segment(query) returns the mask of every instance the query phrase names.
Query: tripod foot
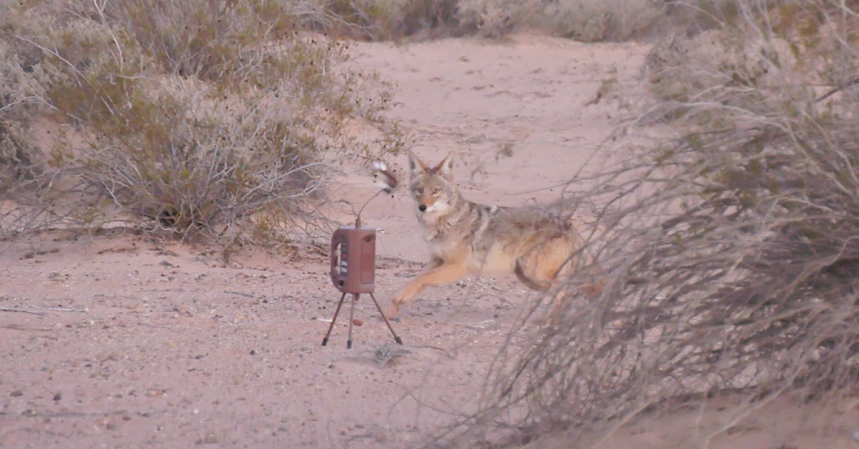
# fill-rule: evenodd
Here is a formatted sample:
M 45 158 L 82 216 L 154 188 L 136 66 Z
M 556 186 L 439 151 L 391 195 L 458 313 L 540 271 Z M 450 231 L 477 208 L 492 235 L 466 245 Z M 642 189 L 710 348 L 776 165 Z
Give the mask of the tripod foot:
M 396 343 L 400 345 L 403 345 L 402 341 L 398 335 L 395 339 Z
M 335 323 L 345 298 L 346 294 L 345 291 L 341 297 L 330 324 L 327 332 L 322 342 L 322 346 L 326 346 Z
M 351 349 L 352 345 L 352 341 L 350 340 L 348 340 L 347 343 L 347 349 Z

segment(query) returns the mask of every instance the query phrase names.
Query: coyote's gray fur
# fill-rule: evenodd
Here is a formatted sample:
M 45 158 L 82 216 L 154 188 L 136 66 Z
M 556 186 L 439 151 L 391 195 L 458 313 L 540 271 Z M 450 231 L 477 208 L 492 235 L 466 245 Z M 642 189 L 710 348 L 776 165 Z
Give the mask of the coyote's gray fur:
M 570 222 L 535 208 L 527 207 L 508 208 L 478 204 L 464 199 L 453 182 L 454 158 L 450 155 L 434 167 L 428 167 L 409 151 L 410 184 L 409 189 L 416 204 L 416 214 L 431 254 L 429 269 L 409 283 L 396 297 L 386 315 L 392 317 L 427 286 L 444 284 L 471 275 L 493 275 L 514 273 L 527 287 L 546 292 L 564 275 L 569 273 L 577 264 L 576 258 L 588 255 L 584 250 L 585 240 Z

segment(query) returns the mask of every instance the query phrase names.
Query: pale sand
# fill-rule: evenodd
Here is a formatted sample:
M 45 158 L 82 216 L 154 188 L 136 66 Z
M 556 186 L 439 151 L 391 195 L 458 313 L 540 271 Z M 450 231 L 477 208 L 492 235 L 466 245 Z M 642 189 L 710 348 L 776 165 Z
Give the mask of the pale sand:
M 3 364 L 0 374 L 0 447 L 190 447 L 196 443 L 213 447 L 335 447 L 354 448 L 409 447 L 474 404 L 487 369 L 519 312 L 537 296 L 509 279 L 474 279 L 428 290 L 402 312 L 402 321 L 393 323 L 407 350 L 383 367 L 374 360 L 374 350 L 392 339 L 368 297 L 358 302 L 355 314 L 364 324 L 354 329 L 354 348 L 346 350 L 346 317 L 342 314 L 328 347 L 319 347 L 339 295 L 329 282 L 326 261 L 316 253 L 278 262 L 261 255 L 243 256 L 230 268 L 204 249 L 172 243 L 158 244 L 143 236 L 75 237 L 67 233 L 53 232 L 0 243 L 0 346 Z M 575 176 L 614 127 L 640 87 L 639 73 L 647 48 L 636 44 L 587 45 L 541 37 L 517 36 L 506 42 L 447 40 L 403 46 L 356 43 L 353 63 L 379 72 L 399 86 L 390 117 L 401 121 L 413 150 L 430 163 L 453 151 L 461 162 L 455 172 L 468 199 L 502 205 L 552 201 L 560 195 L 558 187 Z M 730 448 L 795 449 L 854 447 L 846 435 L 858 424 L 855 410 L 833 407 L 824 411 L 780 406 L 767 408 L 709 447 Z M 393 198 L 378 198 L 366 208 L 364 224 L 380 228 L 376 296 L 383 305 L 418 271 L 427 254 L 417 229 L 410 198 L 402 191 Z M 723 418 L 709 410 L 696 416 L 688 411 L 635 423 L 601 448 L 699 448 L 702 427 L 716 426 Z M 375 192 L 367 167 L 345 167 L 347 184 L 337 194 L 358 205 Z M 599 102 L 588 106 L 605 80 L 617 79 L 618 88 Z M 351 223 L 349 214 L 339 214 L 340 222 Z M 405 155 L 395 161 L 402 173 Z

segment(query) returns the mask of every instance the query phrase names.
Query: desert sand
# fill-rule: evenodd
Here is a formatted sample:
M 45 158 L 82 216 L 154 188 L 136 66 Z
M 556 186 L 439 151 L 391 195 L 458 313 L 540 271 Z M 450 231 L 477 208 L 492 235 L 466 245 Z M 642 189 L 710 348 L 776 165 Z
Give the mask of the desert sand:
M 373 303 L 364 296 L 356 305 L 353 349 L 346 349 L 347 319 L 342 314 L 327 347 L 320 345 L 340 296 L 329 281 L 327 259 L 312 251 L 283 259 L 248 253 L 225 264 L 212 250 L 119 230 L 93 235 L 54 230 L 0 243 L 0 448 L 183 447 L 193 446 L 262 448 L 281 447 L 359 448 L 406 447 L 425 442 L 428 434 L 473 409 L 490 363 L 520 313 L 538 297 L 511 279 L 467 279 L 448 286 L 428 289 L 392 323 L 405 344 L 397 347 Z M 584 44 L 542 37 L 516 36 L 504 42 L 454 39 L 398 46 L 384 43 L 355 43 L 351 64 L 375 70 L 398 86 L 389 117 L 399 121 L 409 139 L 409 148 L 430 163 L 452 152 L 459 161 L 455 171 L 462 193 L 471 200 L 504 206 L 557 200 L 563 183 L 592 166 L 597 149 L 641 92 L 641 66 L 649 47 L 638 44 Z M 824 410 L 799 410 L 753 417 L 728 436 L 714 439 L 710 447 L 776 449 L 857 446 L 848 437 L 859 422 L 850 404 Z M 375 199 L 362 214 L 365 225 L 379 228 L 376 293 L 383 309 L 428 258 L 406 192 Z M 606 448 L 700 447 L 701 426 L 688 413 L 640 422 L 603 443 Z M 334 195 L 358 205 L 377 191 L 367 166 L 344 167 L 345 183 Z M 599 89 L 611 79 L 615 90 L 595 103 Z M 703 411 L 713 429 L 723 424 L 717 414 Z M 393 161 L 400 174 L 405 174 L 405 154 Z M 354 218 L 342 211 L 333 217 L 346 225 Z

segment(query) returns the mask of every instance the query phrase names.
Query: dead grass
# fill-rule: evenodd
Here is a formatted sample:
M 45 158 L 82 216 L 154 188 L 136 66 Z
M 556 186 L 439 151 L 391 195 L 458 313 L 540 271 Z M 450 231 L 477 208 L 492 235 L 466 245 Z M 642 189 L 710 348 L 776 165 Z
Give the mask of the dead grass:
M 313 29 L 358 39 L 381 40 L 418 40 L 430 38 L 468 36 L 476 35 L 488 38 L 501 38 L 512 32 L 521 31 L 534 32 L 570 38 L 586 42 L 609 41 L 621 41 L 642 36 L 658 25 L 664 23 L 665 3 L 658 0 L 523 0 L 368 0 L 352 1 L 331 0 L 314 3 L 314 8 L 306 8 L 303 23 Z
M 284 229 L 317 221 L 307 216 L 323 200 L 329 167 L 322 163 L 324 153 L 350 156 L 395 151 L 402 142 L 396 127 L 385 122 L 383 115 L 392 91 L 376 74 L 342 70 L 349 44 L 333 37 L 372 39 L 416 39 L 473 34 L 496 38 L 524 28 L 589 41 L 626 39 L 635 35 L 662 10 L 660 4 L 645 0 L 623 9 L 588 0 L 511 2 L 499 0 L 320 0 L 160 1 L 68 2 L 31 0 L 24 2 L 2 1 L 2 106 L 0 110 L 0 182 L 4 187 L 2 236 L 37 227 L 130 225 L 165 231 L 183 238 L 200 236 L 223 242 L 277 240 Z M 349 132 L 357 126 L 372 126 L 378 139 L 359 142 Z
M 459 13 L 464 23 L 470 23 L 482 36 L 498 38 L 514 31 L 535 31 L 585 42 L 622 41 L 641 36 L 661 20 L 665 9 L 661 2 L 649 0 L 634 0 L 630 1 L 616 0 L 564 0 L 554 1 L 532 0 L 524 1 L 502 0 L 461 0 Z
M 736 18 L 695 39 L 662 47 L 661 59 L 652 62 L 651 82 L 659 103 L 630 125 L 633 130 L 646 121 L 669 119 L 673 138 L 661 138 L 617 156 L 625 163 L 582 182 L 599 188 L 579 191 L 570 202 L 601 205 L 598 222 L 606 231 L 592 243 L 597 265 L 580 267 L 579 275 L 570 280 L 563 308 L 550 324 L 523 343 L 508 343 L 495 361 L 480 410 L 438 439 L 456 447 L 523 447 L 549 435 L 562 436 L 567 445 L 585 444 L 583 436 L 606 435 L 646 414 L 660 413 L 671 404 L 694 403 L 722 393 L 741 393 L 746 399 L 726 410 L 728 422 L 735 422 L 789 392 L 803 402 L 855 394 L 859 372 L 859 248 L 855 237 L 859 231 L 859 129 L 855 125 L 859 102 L 855 78 L 859 55 L 859 5 L 823 0 L 796 2 L 738 1 Z M 577 292 L 596 278 L 605 282 L 606 290 L 596 299 Z M 727 424 L 701 436 L 701 447 L 728 428 Z
M 198 236 L 227 243 L 286 238 L 271 230 L 281 223 L 307 224 L 322 218 L 309 214 L 324 197 L 324 188 L 332 170 L 325 162 L 395 150 L 399 140 L 395 127 L 388 126 L 381 115 L 390 99 L 391 89 L 374 73 L 344 70 L 348 43 L 302 32 L 303 15 L 295 12 L 296 4 L 259 0 L 224 2 L 210 0 L 145 2 L 130 0 L 118 2 L 3 2 L 4 104 L 0 121 L 4 126 L 2 159 L 7 197 L 3 233 L 23 231 L 31 226 L 55 226 L 46 216 L 62 215 L 69 225 L 98 228 L 116 222 L 169 231 L 183 238 Z M 55 129 L 49 142 L 37 141 L 31 126 L 36 119 L 50 121 Z M 358 141 L 349 131 L 357 123 L 378 129 L 379 141 Z M 27 197 L 36 209 L 24 208 Z M 31 217 L 30 225 L 22 226 L 23 217 Z

